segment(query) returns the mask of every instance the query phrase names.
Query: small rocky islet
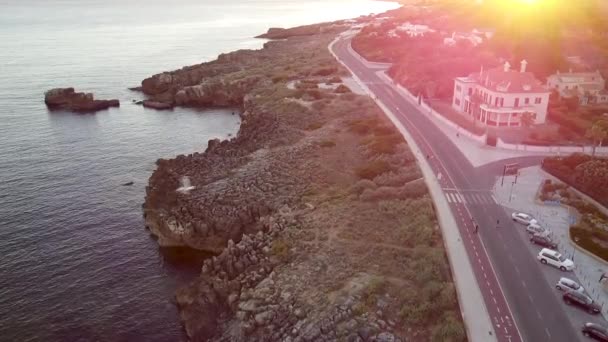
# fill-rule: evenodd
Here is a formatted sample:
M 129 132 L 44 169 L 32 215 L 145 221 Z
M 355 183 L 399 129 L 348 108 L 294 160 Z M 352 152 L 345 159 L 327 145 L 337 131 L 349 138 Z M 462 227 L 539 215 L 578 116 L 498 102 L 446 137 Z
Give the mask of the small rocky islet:
M 45 92 L 45 105 L 51 110 L 62 110 L 80 113 L 90 113 L 107 109 L 111 107 L 119 107 L 120 103 L 118 99 L 104 100 L 95 100 L 93 93 L 76 92 L 74 88 L 71 87 L 67 88 L 55 88 Z

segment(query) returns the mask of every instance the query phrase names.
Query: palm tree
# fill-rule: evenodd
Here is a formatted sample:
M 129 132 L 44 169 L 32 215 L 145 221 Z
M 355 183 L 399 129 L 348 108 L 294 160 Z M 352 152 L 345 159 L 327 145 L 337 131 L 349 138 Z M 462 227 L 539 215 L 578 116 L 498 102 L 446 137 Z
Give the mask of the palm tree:
M 596 147 L 601 146 L 603 140 L 608 138 L 608 120 L 597 120 L 591 127 L 587 129 L 585 136 L 592 141 L 593 150 L 592 151 L 592 156 L 595 156 Z

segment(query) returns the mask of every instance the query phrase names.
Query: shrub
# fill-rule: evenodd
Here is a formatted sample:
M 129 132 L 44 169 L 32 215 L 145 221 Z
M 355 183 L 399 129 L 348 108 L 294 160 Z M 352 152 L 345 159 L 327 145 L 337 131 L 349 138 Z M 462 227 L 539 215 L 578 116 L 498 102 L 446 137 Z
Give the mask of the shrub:
M 358 168 L 354 171 L 359 178 L 366 179 L 373 179 L 378 176 L 386 172 L 392 171 L 393 169 L 386 161 L 382 160 L 375 160 L 370 162 L 366 165 Z
M 436 342 L 452 342 L 452 341 L 456 342 L 465 341 L 466 339 L 466 333 L 464 327 L 456 313 L 450 312 L 445 312 L 442 316 L 438 323 L 432 328 L 430 341 Z
M 362 179 L 358 181 L 350 189 L 351 193 L 360 194 L 365 191 L 365 190 L 370 189 L 372 190 L 377 188 L 377 186 L 375 182 L 368 179 Z
M 358 134 L 363 135 L 370 133 L 372 130 L 377 124 L 377 119 L 373 118 L 368 118 L 370 119 L 365 119 L 353 120 L 347 123 L 347 125 L 350 131 Z
M 328 76 L 337 72 L 337 68 L 335 67 L 329 67 L 327 68 L 322 68 L 318 69 L 311 74 L 314 76 Z
M 351 93 L 351 90 L 346 86 L 342 84 L 335 89 L 335 93 L 342 93 L 340 94 L 347 93 Z
M 279 73 L 272 77 L 272 82 L 276 84 L 277 83 L 283 82 L 289 80 L 290 76 L 289 74 L 285 73 Z
M 334 141 L 330 140 L 324 140 L 319 143 L 319 146 L 325 148 L 333 147 L 337 144 Z
M 422 196 L 428 193 L 428 191 L 426 185 L 423 181 L 417 181 L 406 184 L 403 188 L 403 194 L 405 198 L 417 198 Z
M 334 76 L 330 78 L 327 82 L 328 84 L 337 83 L 341 83 L 341 81 L 340 77 L 336 76 Z
M 287 262 L 290 258 L 291 250 L 290 252 L 291 247 L 290 243 L 287 241 L 283 239 L 277 239 L 272 242 L 271 250 L 272 254 L 276 256 L 280 260 L 284 262 Z
M 319 121 L 317 121 L 310 123 L 306 128 L 306 130 L 316 130 L 322 127 L 323 127 L 324 123 Z

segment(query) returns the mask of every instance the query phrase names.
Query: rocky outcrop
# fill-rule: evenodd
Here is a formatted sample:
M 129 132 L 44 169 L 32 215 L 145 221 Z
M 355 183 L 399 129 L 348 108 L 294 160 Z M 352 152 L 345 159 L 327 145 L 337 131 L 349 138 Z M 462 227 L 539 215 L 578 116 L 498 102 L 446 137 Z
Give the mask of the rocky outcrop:
M 49 90 L 45 94 L 45 103 L 50 110 L 65 110 L 82 113 L 89 112 L 93 112 L 106 109 L 112 107 L 119 107 L 119 101 L 115 99 L 109 100 L 95 100 L 92 93 L 79 93 L 75 92 L 74 88 L 57 88 Z
M 141 103 L 144 107 L 149 108 L 160 110 L 172 109 L 173 108 L 173 104 L 172 103 L 168 103 L 150 100 L 145 100 Z
M 256 36 L 256 38 L 277 39 L 285 39 L 290 37 L 299 36 L 307 36 L 326 33 L 336 33 L 344 30 L 345 26 L 337 23 L 321 23 L 319 24 L 315 24 L 296 27 L 290 28 L 269 28 L 267 32 L 263 34 Z

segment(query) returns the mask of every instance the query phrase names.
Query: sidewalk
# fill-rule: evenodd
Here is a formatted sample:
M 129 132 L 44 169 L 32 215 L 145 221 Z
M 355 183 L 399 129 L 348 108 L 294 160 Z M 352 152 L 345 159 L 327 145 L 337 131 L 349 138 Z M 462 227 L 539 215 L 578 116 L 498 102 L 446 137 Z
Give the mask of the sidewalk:
M 552 179 L 552 181 L 560 182 L 556 179 L 537 166 L 521 169 L 516 184 L 513 184 L 514 176 L 505 177 L 504 185 L 502 187 L 500 177 L 494 187 L 494 194 L 499 203 L 506 207 L 533 215 L 542 225 L 550 228 L 553 240 L 558 244 L 558 248 L 561 253 L 575 262 L 576 267 L 574 272 L 580 284 L 586 289 L 588 294 L 602 306 L 602 315 L 608 320 L 608 292 L 599 282 L 600 276 L 608 270 L 608 264 L 595 259 L 584 252 L 574 247 L 569 238 L 569 227 L 571 222 L 575 222 L 577 214 L 566 207 L 540 204 L 535 201 L 536 194 L 542 182 L 546 179 Z
M 357 76 L 333 52 L 332 47 L 342 37 L 338 37 L 328 47 L 333 56 L 347 69 L 351 72 L 355 80 L 369 95 L 385 113 L 403 135 L 415 156 L 424 176 L 425 181 L 437 210 L 438 219 L 455 284 L 458 300 L 469 341 L 480 341 L 489 342 L 496 341 L 496 335 L 479 286 L 476 280 L 473 269 L 457 227 L 457 223 L 451 211 L 437 179 L 427 160 L 410 134 L 393 113 L 380 102 Z

